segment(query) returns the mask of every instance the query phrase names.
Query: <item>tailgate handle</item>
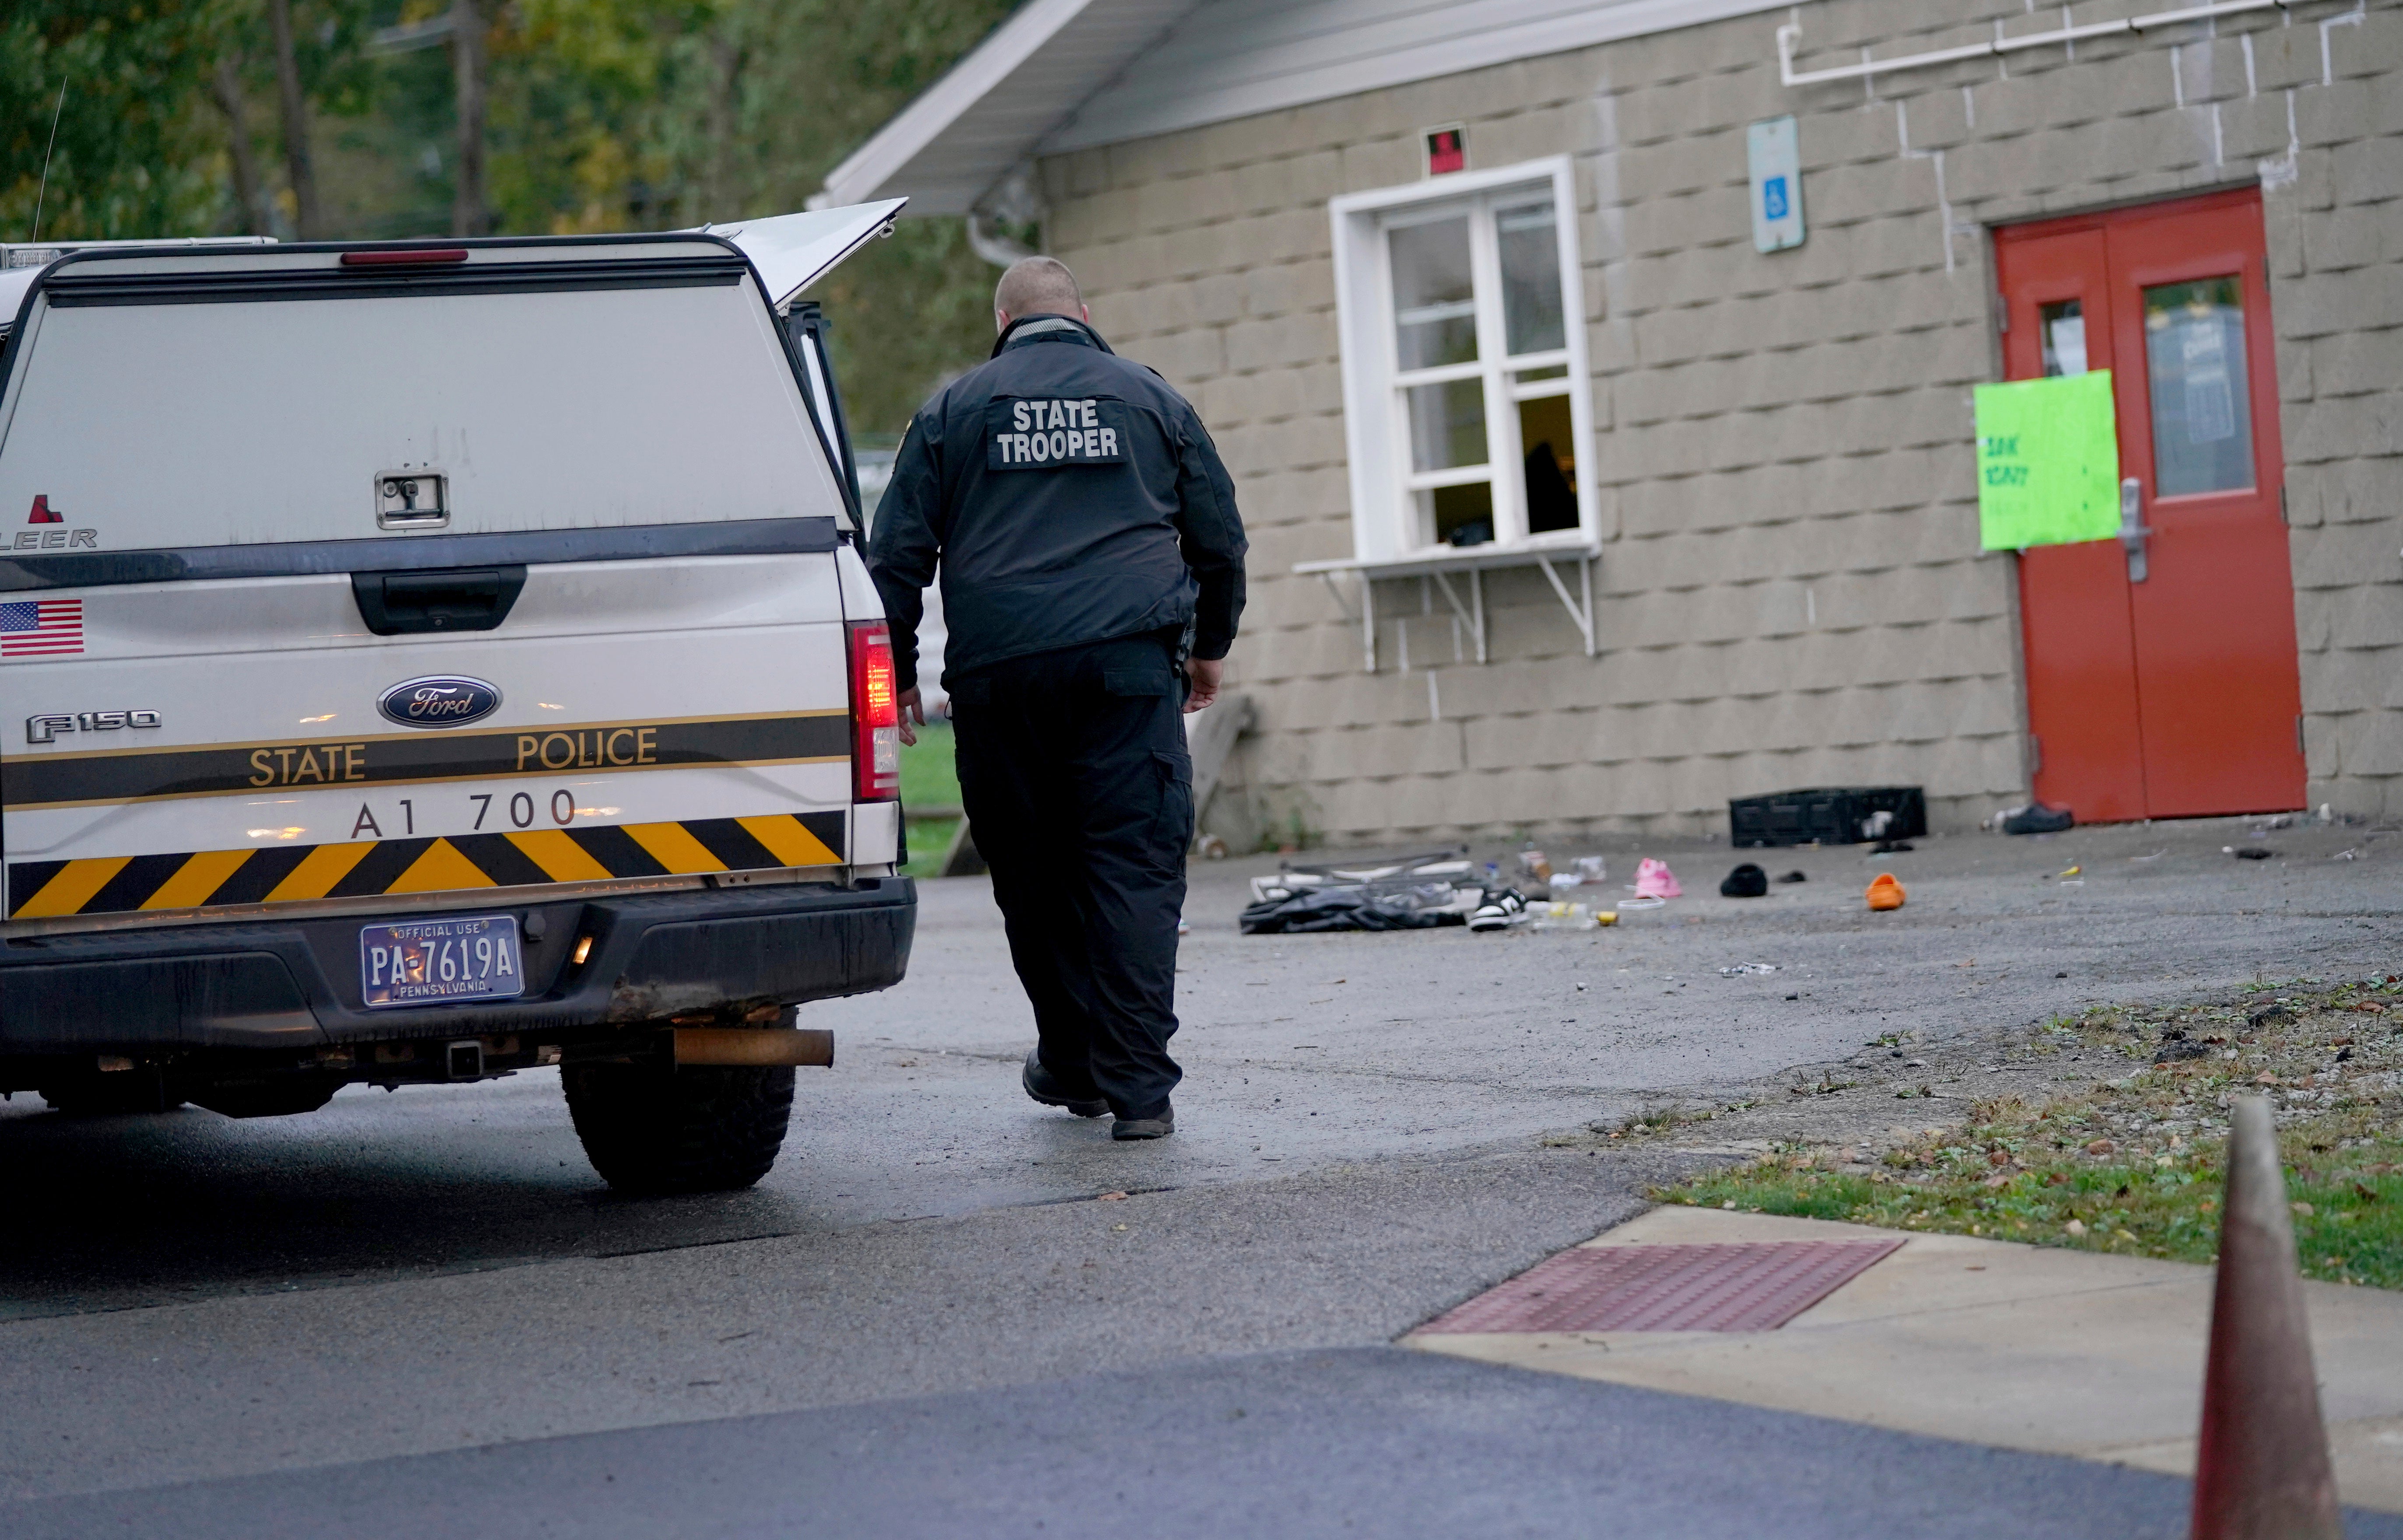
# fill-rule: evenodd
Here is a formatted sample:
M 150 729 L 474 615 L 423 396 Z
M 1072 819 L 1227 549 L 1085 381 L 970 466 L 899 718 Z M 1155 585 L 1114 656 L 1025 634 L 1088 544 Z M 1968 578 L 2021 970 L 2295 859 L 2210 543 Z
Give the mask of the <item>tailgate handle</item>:
M 354 574 L 352 579 L 357 606 L 369 631 L 378 635 L 494 630 L 510 611 L 525 583 L 526 568 L 521 564 L 476 569 L 449 569 Z

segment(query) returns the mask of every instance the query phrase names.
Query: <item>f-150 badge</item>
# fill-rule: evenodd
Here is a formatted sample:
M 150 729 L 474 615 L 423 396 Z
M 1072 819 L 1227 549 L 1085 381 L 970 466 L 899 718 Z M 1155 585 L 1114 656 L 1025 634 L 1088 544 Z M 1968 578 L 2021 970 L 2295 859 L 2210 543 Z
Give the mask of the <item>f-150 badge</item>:
M 398 724 L 419 728 L 443 728 L 475 722 L 493 713 L 501 702 L 500 691 L 488 682 L 463 676 L 426 676 L 399 683 L 384 692 L 377 703 L 382 715 Z
M 76 731 L 91 732 L 132 728 L 159 728 L 161 725 L 160 714 L 154 710 L 122 710 L 34 715 L 26 720 L 26 739 L 29 743 L 47 743 L 54 742 L 57 734 Z

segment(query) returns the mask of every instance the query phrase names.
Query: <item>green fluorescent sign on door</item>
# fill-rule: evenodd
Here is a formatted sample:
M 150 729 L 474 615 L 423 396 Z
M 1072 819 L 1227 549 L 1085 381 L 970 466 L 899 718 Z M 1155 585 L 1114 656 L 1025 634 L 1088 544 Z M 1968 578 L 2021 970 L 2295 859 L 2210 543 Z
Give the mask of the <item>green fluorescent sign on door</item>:
M 1981 548 L 1995 550 L 2112 538 L 2119 531 L 2118 462 L 2110 370 L 2097 370 L 2076 375 L 1976 386 L 1975 400 Z

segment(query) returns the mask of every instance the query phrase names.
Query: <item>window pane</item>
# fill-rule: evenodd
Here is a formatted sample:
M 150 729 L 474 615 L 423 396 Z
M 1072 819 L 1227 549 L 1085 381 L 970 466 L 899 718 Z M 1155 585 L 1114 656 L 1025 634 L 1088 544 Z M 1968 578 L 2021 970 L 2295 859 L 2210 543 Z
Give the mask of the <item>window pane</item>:
M 1521 402 L 1519 409 L 1522 443 L 1526 449 L 1523 465 L 1528 526 L 1531 534 L 1573 530 L 1579 526 L 1576 484 L 1575 439 L 1569 396 L 1560 395 Z
M 2081 300 L 2074 299 L 2041 306 L 2040 316 L 2043 375 L 2048 378 L 2080 375 L 2088 371 L 2087 354 Z
M 1408 388 L 1405 395 L 1410 423 L 1413 467 L 1418 473 L 1478 465 L 1488 460 L 1482 381 L 1471 379 Z
M 2158 496 L 2249 488 L 2253 483 L 2241 291 L 2236 277 L 2147 288 L 2144 296 Z
M 1491 483 L 1481 481 L 1464 485 L 1427 490 L 1418 493 L 1421 516 L 1435 543 L 1463 547 L 1485 544 L 1494 539 Z
M 1564 365 L 1554 365 L 1547 367 L 1519 371 L 1513 376 L 1515 382 L 1522 386 L 1541 382 L 1566 378 L 1568 368 Z
M 1507 351 L 1512 356 L 1552 350 L 1565 346 L 1560 265 L 1554 205 L 1548 201 L 1498 210 L 1495 216 L 1503 283 Z
M 1406 370 L 1474 361 L 1478 357 L 1468 221 L 1465 215 L 1393 229 L 1389 238 L 1400 369 Z

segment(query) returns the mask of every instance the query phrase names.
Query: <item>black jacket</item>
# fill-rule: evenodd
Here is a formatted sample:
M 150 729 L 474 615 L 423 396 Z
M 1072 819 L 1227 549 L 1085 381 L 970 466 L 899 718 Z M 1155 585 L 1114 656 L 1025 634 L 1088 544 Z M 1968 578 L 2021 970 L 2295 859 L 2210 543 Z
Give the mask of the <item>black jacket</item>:
M 1012 323 L 996 342 L 991 360 L 957 380 L 923 407 L 910 425 L 873 524 L 868 559 L 891 625 L 900 688 L 915 687 L 923 590 L 940 573 L 948 630 L 947 676 L 1030 653 L 1192 624 L 1192 655 L 1210 660 L 1227 655 L 1244 603 L 1244 537 L 1230 479 L 1194 409 L 1152 370 L 1117 356 L 1090 326 L 1065 317 L 1037 314 Z

